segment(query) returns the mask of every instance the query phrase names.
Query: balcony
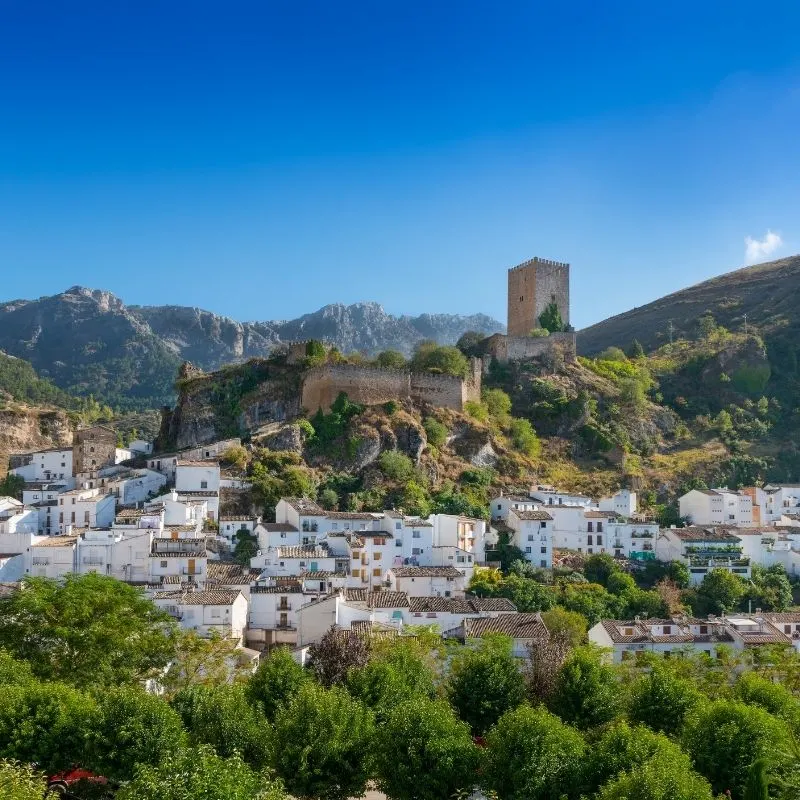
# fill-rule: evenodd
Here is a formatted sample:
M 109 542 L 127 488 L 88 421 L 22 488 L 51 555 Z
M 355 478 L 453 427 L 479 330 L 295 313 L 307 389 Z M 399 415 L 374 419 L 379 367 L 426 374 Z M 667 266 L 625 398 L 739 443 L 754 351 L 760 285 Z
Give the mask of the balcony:
M 276 624 L 275 629 L 278 630 L 288 631 L 292 631 L 296 630 L 296 624 L 287 622 L 286 623 L 280 622 Z
M 101 566 L 106 563 L 105 559 L 101 557 L 90 556 L 88 557 L 82 557 L 81 562 L 82 564 L 90 566 Z
M 287 602 L 288 603 L 278 603 L 277 610 L 280 611 L 291 611 L 292 609 L 292 604 Z
M 37 566 L 45 566 L 50 564 L 50 559 L 41 557 L 32 557 L 32 565 Z

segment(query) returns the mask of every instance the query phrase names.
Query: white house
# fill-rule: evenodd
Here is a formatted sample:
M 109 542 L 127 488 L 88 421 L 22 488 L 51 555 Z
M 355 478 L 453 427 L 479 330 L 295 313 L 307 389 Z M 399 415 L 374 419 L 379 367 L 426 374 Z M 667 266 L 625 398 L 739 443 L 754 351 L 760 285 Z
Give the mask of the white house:
M 177 491 L 173 490 L 168 493 L 157 497 L 145 504 L 145 508 L 149 510 L 164 510 L 164 525 L 193 525 L 199 529 L 206 517 L 207 507 L 207 499 L 199 498 L 180 500 Z
M 494 616 L 486 617 L 465 617 L 453 635 L 465 642 L 494 634 L 501 634 L 512 638 L 512 654 L 518 658 L 527 658 L 531 648 L 547 640 L 549 633 L 539 613 L 503 613 Z
M 662 561 L 680 560 L 689 567 L 690 581 L 693 585 L 701 583 L 707 573 L 714 569 L 724 569 L 743 578 L 749 579 L 751 574 L 750 561 L 744 554 L 741 539 L 725 527 L 711 527 L 692 526 L 690 527 L 661 529 L 656 542 L 657 558 Z
M 178 620 L 182 629 L 196 631 L 200 636 L 209 637 L 214 631 L 224 638 L 241 640 L 247 627 L 248 609 L 247 601 L 240 591 L 214 589 L 203 591 L 198 590 L 192 591 L 158 591 L 153 596 L 153 602 L 162 609 Z
M 148 455 L 152 453 L 153 449 L 153 443 L 145 440 L 139 439 L 129 442 L 128 448 L 131 452 L 137 455 Z
M 258 584 L 251 587 L 247 639 L 249 645 L 262 649 L 283 644 L 294 646 L 297 641 L 297 617 L 299 609 L 313 600 L 315 595 L 304 594 L 302 585 L 295 581 L 282 581 L 269 584 Z
M 11 463 L 20 465 L 13 466 L 10 472 L 23 478 L 28 482 L 63 482 L 70 488 L 75 485 L 73 475 L 73 449 L 69 448 L 54 448 L 32 452 L 27 454 L 19 454 L 12 456 Z
M 124 505 L 134 505 L 143 503 L 158 495 L 167 482 L 167 477 L 158 471 L 147 469 L 133 469 L 114 467 L 115 472 L 105 475 L 106 470 L 101 470 L 99 474 L 101 485 L 116 496 L 119 504 Z
M 242 529 L 246 530 L 252 534 L 254 534 L 256 526 L 260 521 L 250 516 L 242 515 L 237 516 L 221 516 L 219 519 L 219 535 L 231 542 L 233 542 L 235 535 Z
M 529 511 L 538 510 L 541 504 L 541 502 L 524 495 L 507 495 L 502 493 L 492 498 L 490 502 L 491 517 L 492 521 L 506 521 L 510 510 Z
M 586 508 L 596 506 L 591 497 L 577 493 L 563 492 L 558 490 L 551 486 L 539 485 L 531 487 L 530 496 L 533 500 L 546 507 L 563 505 L 568 506 L 580 506 Z
M 104 493 L 100 488 L 79 488 L 62 493 L 58 498 L 58 534 L 65 534 L 71 526 L 78 527 L 109 527 L 114 520 L 116 507 L 116 499 L 113 495 Z
M 39 529 L 39 509 L 32 507 L 26 506 L 10 498 L 2 498 L 11 501 L 2 504 L 0 508 L 0 534 L 37 534 Z
M 74 535 L 65 535 L 40 538 L 36 536 L 26 551 L 25 568 L 26 574 L 36 577 L 44 577 L 54 579 L 60 578 L 68 573 L 77 571 L 76 558 L 77 543 L 78 537 Z
M 220 469 L 219 462 L 178 460 L 176 467 L 175 486 L 178 496 L 178 500 L 183 501 L 195 499 L 205 499 L 207 503 L 207 515 L 209 520 L 217 520 L 219 509 Z
M 546 510 L 526 511 L 511 509 L 508 516 L 508 525 L 514 532 L 513 542 L 525 555 L 525 560 L 538 567 L 545 568 L 552 568 L 553 546 L 553 518 Z
M 454 567 L 448 566 L 435 567 L 419 566 L 409 566 L 407 567 L 392 567 L 387 573 L 387 581 L 389 589 L 396 592 L 403 592 L 410 597 L 433 596 L 463 598 L 466 587 L 465 577 L 462 571 Z
M 749 494 L 730 490 L 723 488 L 706 490 L 694 489 L 688 492 L 679 498 L 679 510 L 680 516 L 686 518 L 692 525 L 715 525 L 748 526 L 753 524 L 753 516 L 752 499 Z
M 169 536 L 153 537 L 150 554 L 150 582 L 157 585 L 166 577 L 177 577 L 183 582 L 190 582 L 200 586 L 206 582 L 208 555 L 204 537 L 197 535 L 193 528 L 187 526 L 180 530 L 171 529 L 165 531 Z
M 621 489 L 610 497 L 600 499 L 599 504 L 599 510 L 604 511 L 610 511 L 624 518 L 629 518 L 636 514 L 638 509 L 638 505 L 637 494 L 627 489 Z

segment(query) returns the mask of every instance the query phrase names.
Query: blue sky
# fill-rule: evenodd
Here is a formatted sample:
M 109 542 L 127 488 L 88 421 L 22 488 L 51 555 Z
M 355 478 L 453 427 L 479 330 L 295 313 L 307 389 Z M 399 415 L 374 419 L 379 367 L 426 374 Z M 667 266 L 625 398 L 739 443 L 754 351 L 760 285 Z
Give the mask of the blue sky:
M 437 2 L 203 2 L 44 2 L 0 1 L 0 300 L 53 294 L 77 283 L 113 291 L 129 303 L 196 305 L 241 319 L 289 318 L 333 302 L 380 301 L 391 313 L 484 312 L 505 318 L 505 269 L 534 255 L 572 263 L 572 322 L 581 327 L 739 265 L 800 252 L 800 4 L 736 2 Z

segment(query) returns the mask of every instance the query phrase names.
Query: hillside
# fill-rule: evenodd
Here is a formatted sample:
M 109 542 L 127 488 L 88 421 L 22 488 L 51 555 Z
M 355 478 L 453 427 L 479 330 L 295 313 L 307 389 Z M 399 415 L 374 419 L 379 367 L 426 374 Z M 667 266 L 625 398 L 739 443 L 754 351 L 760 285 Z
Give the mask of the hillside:
M 34 300 L 18 300 L 0 304 L 0 349 L 31 363 L 39 374 L 70 394 L 90 395 L 121 409 L 149 409 L 173 402 L 173 379 L 182 361 L 189 360 L 204 369 L 216 369 L 225 364 L 265 356 L 280 342 L 312 338 L 328 341 L 343 352 L 362 351 L 371 355 L 390 348 L 409 354 L 420 340 L 429 339 L 451 345 L 467 330 L 477 330 L 487 335 L 502 330 L 502 324 L 485 315 L 423 315 L 416 317 L 388 315 L 379 304 L 330 305 L 294 320 L 243 323 L 199 309 L 176 306 L 128 307 L 112 293 L 75 286 L 63 293 Z
M 736 270 L 666 296 L 645 305 L 615 316 L 579 331 L 577 335 L 579 352 L 590 357 L 612 345 L 627 349 L 635 338 L 648 352 L 668 342 L 670 319 L 673 326 L 673 339 L 693 339 L 697 335 L 700 318 L 710 312 L 719 324 L 733 331 L 743 330 L 746 314 L 748 329 L 758 331 L 768 340 L 794 338 L 800 327 L 798 304 L 800 300 L 800 255 Z

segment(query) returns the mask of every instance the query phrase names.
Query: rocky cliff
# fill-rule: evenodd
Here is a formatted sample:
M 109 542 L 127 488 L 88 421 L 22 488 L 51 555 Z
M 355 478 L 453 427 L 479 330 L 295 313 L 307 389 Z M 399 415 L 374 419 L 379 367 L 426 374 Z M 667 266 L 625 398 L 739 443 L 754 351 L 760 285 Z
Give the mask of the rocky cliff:
M 68 446 L 72 444 L 73 427 L 67 412 L 59 409 L 51 409 L 37 408 L 14 402 L 2 401 L 0 405 L 0 477 L 6 476 L 9 454 L 26 452 L 41 448 Z
M 327 341 L 344 352 L 363 351 L 372 354 L 390 347 L 409 354 L 420 340 L 429 339 L 451 345 L 468 329 L 490 334 L 502 330 L 502 324 L 485 315 L 448 315 L 394 316 L 386 313 L 379 304 L 329 305 L 316 312 L 288 321 L 240 322 L 199 309 L 176 306 L 126 306 L 118 297 L 108 292 L 75 286 L 60 294 L 33 300 L 17 300 L 0 304 L 0 349 L 31 363 L 40 376 L 73 394 L 94 396 L 124 409 L 139 409 L 170 404 L 174 398 L 173 380 L 182 361 L 188 360 L 206 370 L 217 369 L 223 365 L 266 356 L 278 343 L 313 338 Z

